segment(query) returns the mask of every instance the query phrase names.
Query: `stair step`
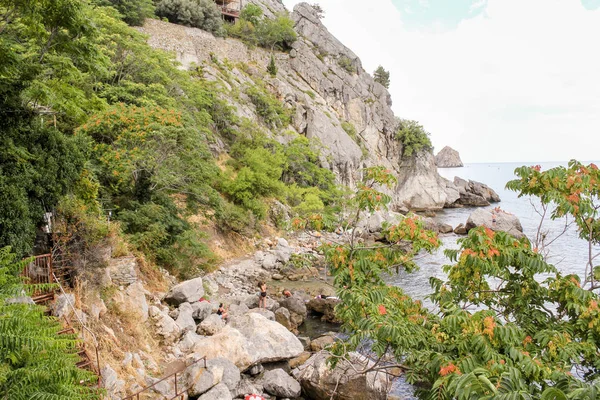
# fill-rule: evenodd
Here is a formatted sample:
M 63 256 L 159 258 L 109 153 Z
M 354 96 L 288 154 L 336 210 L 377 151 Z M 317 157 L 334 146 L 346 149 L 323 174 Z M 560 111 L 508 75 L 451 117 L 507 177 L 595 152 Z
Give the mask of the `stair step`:
M 40 304 L 48 302 L 54 300 L 54 296 L 55 296 L 54 292 L 49 292 L 51 293 L 46 293 L 37 295 L 32 297 L 33 301 L 37 304 Z
M 75 333 L 75 331 L 73 327 L 69 327 L 62 330 L 57 333 L 58 335 L 70 333 Z
M 83 368 L 90 367 L 92 363 L 92 361 L 88 359 L 84 360 L 83 360 L 77 363 L 76 366 L 83 369 Z

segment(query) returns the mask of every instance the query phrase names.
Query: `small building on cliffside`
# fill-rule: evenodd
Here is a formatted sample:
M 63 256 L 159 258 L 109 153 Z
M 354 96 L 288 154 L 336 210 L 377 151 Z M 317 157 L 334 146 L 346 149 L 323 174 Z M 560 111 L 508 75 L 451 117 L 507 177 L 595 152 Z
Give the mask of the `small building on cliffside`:
M 229 22 L 233 23 L 239 18 L 241 10 L 243 6 L 243 0 L 214 0 L 221 11 L 223 19 Z

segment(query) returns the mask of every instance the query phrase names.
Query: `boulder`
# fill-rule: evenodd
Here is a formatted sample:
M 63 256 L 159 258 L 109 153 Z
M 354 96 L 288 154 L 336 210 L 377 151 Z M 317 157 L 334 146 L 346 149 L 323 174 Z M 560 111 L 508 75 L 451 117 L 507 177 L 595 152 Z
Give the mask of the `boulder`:
M 246 395 L 259 394 L 263 393 L 263 389 L 255 383 L 248 379 L 242 379 L 234 390 L 232 390 L 232 394 L 234 398 L 244 398 Z
M 177 346 L 183 353 L 187 353 L 192 350 L 196 342 L 204 338 L 193 331 L 187 331 L 178 343 Z
M 501 210 L 499 212 L 492 209 L 476 209 L 469 217 L 464 228 L 468 231 L 479 226 L 484 226 L 495 231 L 503 231 L 508 233 L 518 239 L 524 237 L 522 226 L 519 219 L 514 215 Z M 493 221 L 495 215 L 496 222 Z
M 462 223 L 461 223 L 454 229 L 454 233 L 458 235 L 465 235 L 467 234 L 467 230 L 464 224 Z
M 66 294 L 60 294 L 56 299 L 55 303 L 51 307 L 52 315 L 58 318 L 62 318 L 63 316 L 67 316 L 67 317 L 71 315 L 73 311 L 73 307 L 75 306 L 75 299 L 74 294 L 68 293 Z M 17 303 L 14 300 L 13 303 Z M 33 301 L 31 303 L 35 304 Z
M 309 301 L 306 305 L 308 310 L 315 313 L 322 315 L 322 320 L 332 322 L 339 322 L 336 318 L 334 309 L 339 302 L 339 300 L 330 298 L 324 299 L 318 298 L 314 298 Z
M 204 291 L 202 278 L 198 277 L 181 283 L 173 287 L 166 295 L 164 299 L 166 303 L 176 306 L 184 302 L 193 303 L 199 301 L 204 295 Z
M 357 225 L 359 228 L 365 232 L 374 233 L 381 233 L 383 225 L 386 222 L 392 225 L 396 225 L 404 218 L 402 214 L 391 211 L 385 210 L 379 210 L 369 214 L 364 214 L 359 221 Z
M 184 380 L 189 388 L 187 392 L 189 396 L 196 397 L 205 393 L 215 386 L 220 383 L 223 377 L 223 370 L 221 369 L 213 370 L 205 369 L 201 362 L 188 368 L 184 376 Z
M 179 313 L 177 318 L 175 322 L 177 323 L 182 330 L 187 331 L 192 331 L 196 329 L 196 323 L 193 317 L 194 311 L 192 307 L 189 303 L 182 303 L 179 307 Z
M 222 383 L 215 386 L 207 392 L 198 398 L 198 400 L 233 400 L 231 393 L 225 384 Z
M 300 383 L 306 397 L 316 400 L 330 400 L 334 392 L 336 393 L 335 399 L 346 400 L 386 400 L 392 382 L 385 373 L 373 371 L 363 374 L 356 372 L 372 366 L 374 363 L 358 353 L 353 352 L 348 354 L 348 360 L 341 360 L 333 370 L 326 364 L 330 353 L 322 351 L 312 356 L 302 367 L 294 370 L 293 375 Z
M 262 268 L 266 269 L 267 270 L 273 270 L 277 265 L 277 263 L 278 259 L 276 255 L 272 253 L 267 253 L 264 257 L 262 261 Z
M 276 321 L 275 313 L 267 309 L 259 308 L 253 308 L 248 311 L 248 313 L 256 313 L 261 315 L 269 320 L 274 321 Z
M 201 322 L 206 318 L 212 313 L 212 309 L 213 307 L 211 303 L 207 301 L 196 302 L 191 304 L 193 311 L 192 317 L 196 320 Z
M 211 336 L 216 334 L 224 328 L 225 323 L 219 314 L 212 314 L 206 318 L 198 325 L 197 329 L 197 333 L 201 335 Z
M 244 316 L 233 318 L 225 328 L 215 335 L 198 342 L 194 348 L 195 355 L 199 357 L 206 356 L 210 359 L 220 357 L 230 359 L 242 372 L 258 363 L 285 360 L 295 357 L 302 353 L 304 349 L 300 341 L 282 325 L 276 322 L 272 321 L 257 313 L 250 313 Z
M 331 345 L 335 342 L 334 338 L 330 335 L 326 335 L 313 339 L 310 344 L 310 347 L 312 351 L 317 352 L 322 350 Z
M 454 232 L 453 231 L 453 229 L 451 225 L 441 223 L 443 224 L 438 224 L 438 226 L 439 232 L 445 234 Z
M 459 177 L 455 177 L 453 182 L 456 188 L 458 189 L 460 196 L 456 203 L 463 206 L 469 206 L 482 207 L 489 206 L 490 203 L 501 201 L 497 193 L 486 185 L 476 181 L 471 180 L 467 181 Z
M 207 361 L 208 370 L 213 372 L 218 370 L 223 372 L 221 374 L 222 378 L 220 382 L 226 385 L 229 390 L 234 390 L 237 386 L 241 379 L 241 375 L 239 370 L 230 360 L 223 358 L 215 358 Z
M 435 157 L 435 163 L 438 168 L 451 168 L 462 167 L 464 166 L 460 158 L 458 151 L 455 150 L 448 146 L 445 146 Z
M 157 329 L 157 333 L 161 336 L 168 341 L 175 339 L 181 335 L 181 329 L 176 323 L 168 314 L 168 313 L 161 310 L 155 306 L 149 306 L 149 314 L 155 322 Z
M 282 307 L 278 309 L 277 309 L 275 313 L 275 320 L 289 330 L 292 331 L 292 327 L 290 315 L 290 311 L 286 308 Z
M 289 363 L 290 368 L 294 369 L 305 363 L 312 355 L 312 353 L 308 351 L 304 351 L 301 355 L 290 360 Z
M 301 388 L 299 383 L 284 371 L 281 369 L 276 369 L 274 370 L 266 371 L 263 376 L 263 387 L 266 392 L 274 396 L 282 398 L 296 398 L 300 396 L 301 392 Z

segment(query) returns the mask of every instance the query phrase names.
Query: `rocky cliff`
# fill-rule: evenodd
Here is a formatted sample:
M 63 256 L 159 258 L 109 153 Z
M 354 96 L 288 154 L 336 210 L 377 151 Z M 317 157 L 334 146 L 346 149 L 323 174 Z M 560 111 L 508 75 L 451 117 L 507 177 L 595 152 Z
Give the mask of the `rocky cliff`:
M 394 137 L 398 124 L 391 107 L 391 97 L 388 91 L 378 83 L 363 69 L 360 59 L 329 32 L 310 5 L 302 3 L 297 5 L 291 15 L 299 38 L 289 53 L 275 53 L 278 70 L 277 77 L 270 77 L 265 71 L 270 59 L 270 52 L 257 48 L 249 48 L 239 40 L 217 38 L 204 31 L 150 19 L 141 30 L 149 36 L 148 40 L 151 46 L 174 52 L 183 69 L 200 66 L 205 78 L 219 82 L 223 87 L 228 102 L 235 107 L 237 114 L 260 123 L 255 108 L 244 93 L 244 88 L 260 80 L 290 109 L 294 110 L 291 126 L 279 130 L 263 126 L 282 141 L 286 140 L 285 131 L 291 131 L 314 139 L 321 144 L 322 165 L 334 171 L 340 183 L 353 187 L 360 178 L 361 168 L 382 164 L 398 176 L 398 185 L 390 192 L 395 210 L 439 209 L 456 201 L 457 191 L 448 189 L 448 184 L 437 173 L 433 156 L 430 152 L 423 152 L 409 158 L 402 158 L 402 144 Z M 262 7 L 267 17 L 286 10 L 277 0 L 252 0 Z M 340 60 L 347 61 L 342 67 Z
M 448 146 L 445 146 L 435 157 L 435 163 L 437 167 L 442 168 L 447 168 L 462 167 L 464 166 L 460 158 L 459 152 L 455 150 Z

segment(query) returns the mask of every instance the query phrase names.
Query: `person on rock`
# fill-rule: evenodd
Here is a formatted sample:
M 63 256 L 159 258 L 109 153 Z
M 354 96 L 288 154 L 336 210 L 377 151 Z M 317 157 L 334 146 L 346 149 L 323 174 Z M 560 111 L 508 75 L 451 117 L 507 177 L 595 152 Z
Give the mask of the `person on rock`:
M 265 282 L 264 281 L 260 281 L 258 285 L 260 289 L 259 300 L 259 308 L 266 308 L 267 290 L 267 286 Z
M 224 303 L 220 303 L 217 311 L 217 315 L 219 315 L 224 322 L 227 322 L 228 320 L 228 309 L 224 307 Z
M 289 290 L 285 289 L 282 292 L 283 296 L 287 298 L 292 297 L 292 293 Z

